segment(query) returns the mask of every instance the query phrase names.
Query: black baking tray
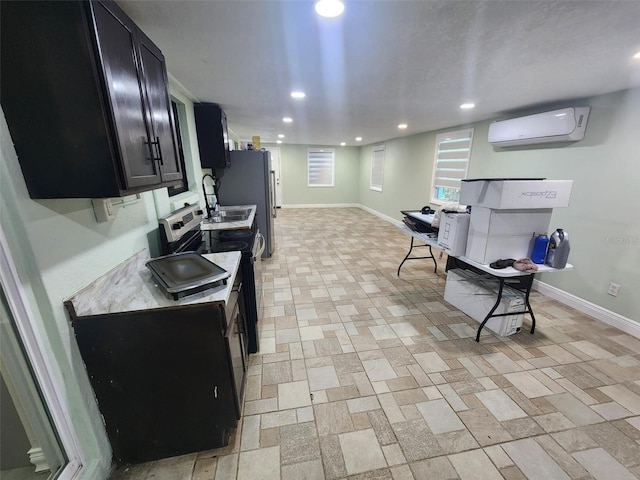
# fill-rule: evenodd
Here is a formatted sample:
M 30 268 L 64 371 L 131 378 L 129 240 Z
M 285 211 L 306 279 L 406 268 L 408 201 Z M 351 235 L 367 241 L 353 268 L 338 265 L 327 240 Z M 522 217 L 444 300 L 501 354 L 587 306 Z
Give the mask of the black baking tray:
M 205 258 L 201 255 L 194 252 L 185 252 L 159 257 L 145 263 L 165 295 L 176 300 L 182 297 L 200 292 L 221 285 L 225 285 L 231 274 L 221 267 Z

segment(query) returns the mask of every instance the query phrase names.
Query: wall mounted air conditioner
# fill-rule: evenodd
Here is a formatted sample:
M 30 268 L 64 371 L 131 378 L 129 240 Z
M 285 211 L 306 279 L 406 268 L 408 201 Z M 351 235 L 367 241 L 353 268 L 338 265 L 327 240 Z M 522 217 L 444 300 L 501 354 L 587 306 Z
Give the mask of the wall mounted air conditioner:
M 562 109 L 490 123 L 488 134 L 488 140 L 490 144 L 501 147 L 559 142 L 575 142 L 584 138 L 590 107 L 570 107 Z

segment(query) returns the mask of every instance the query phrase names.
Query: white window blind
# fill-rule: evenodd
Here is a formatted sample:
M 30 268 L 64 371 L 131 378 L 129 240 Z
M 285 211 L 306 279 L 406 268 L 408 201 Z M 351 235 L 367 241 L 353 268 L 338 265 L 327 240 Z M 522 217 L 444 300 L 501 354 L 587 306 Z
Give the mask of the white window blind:
M 308 171 L 308 186 L 313 187 L 334 187 L 334 149 L 307 149 Z
M 381 146 L 377 146 L 373 148 L 371 167 L 371 174 L 370 189 L 377 191 L 382 192 L 383 186 L 384 168 L 385 146 L 383 145 Z
M 473 129 L 443 133 L 436 136 L 436 150 L 432 186 L 432 195 L 431 201 L 436 203 L 451 202 L 458 202 L 461 182 L 467 175 L 473 136 Z

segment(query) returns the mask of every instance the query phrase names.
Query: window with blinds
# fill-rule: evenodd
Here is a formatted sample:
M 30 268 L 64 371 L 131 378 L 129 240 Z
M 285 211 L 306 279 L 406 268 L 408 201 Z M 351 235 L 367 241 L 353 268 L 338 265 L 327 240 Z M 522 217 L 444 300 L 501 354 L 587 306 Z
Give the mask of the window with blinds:
M 432 184 L 431 203 L 459 202 L 461 182 L 467 175 L 474 130 L 469 129 L 438 134 L 436 138 L 436 149 Z
M 307 149 L 308 173 L 308 187 L 334 187 L 334 149 Z
M 383 187 L 384 167 L 385 145 L 373 147 L 371 167 L 370 189 L 376 191 L 382 192 Z

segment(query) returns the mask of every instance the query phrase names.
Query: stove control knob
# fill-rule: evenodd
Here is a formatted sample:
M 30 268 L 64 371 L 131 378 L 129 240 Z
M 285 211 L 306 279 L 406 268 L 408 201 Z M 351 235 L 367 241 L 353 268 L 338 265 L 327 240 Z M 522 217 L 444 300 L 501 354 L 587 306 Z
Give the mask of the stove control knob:
M 202 210 L 197 210 L 196 213 L 196 215 L 200 215 L 200 216 L 204 215 L 204 211 Z
M 184 227 L 184 222 L 180 221 L 173 224 L 172 227 L 173 230 L 177 230 L 183 227 Z

